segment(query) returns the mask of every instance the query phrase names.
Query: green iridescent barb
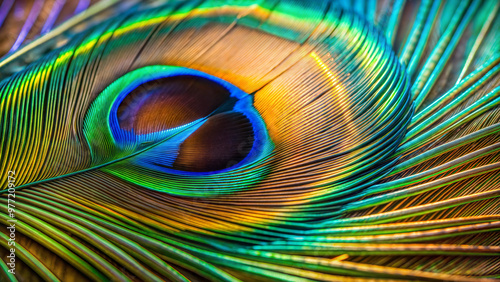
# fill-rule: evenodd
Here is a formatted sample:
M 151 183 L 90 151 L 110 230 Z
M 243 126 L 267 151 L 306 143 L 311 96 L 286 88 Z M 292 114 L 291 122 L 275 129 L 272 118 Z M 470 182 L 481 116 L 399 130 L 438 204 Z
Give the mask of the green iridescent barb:
M 299 1 L 295 0 L 93 1 L 4 1 L 0 5 L 0 60 L 0 205 L 1 281 L 484 281 L 500 280 L 500 2 L 492 0 Z

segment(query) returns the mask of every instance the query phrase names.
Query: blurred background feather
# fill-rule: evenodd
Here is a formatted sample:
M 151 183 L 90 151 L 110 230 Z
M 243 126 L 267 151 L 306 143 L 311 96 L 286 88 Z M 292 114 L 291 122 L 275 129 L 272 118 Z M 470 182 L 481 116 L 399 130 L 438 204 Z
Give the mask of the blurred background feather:
M 500 22 L 498 1 L 363 0 L 345 1 L 272 0 L 114 1 L 24 1 L 4 0 L 0 5 L 0 173 L 1 205 L 7 207 L 8 170 L 16 171 L 16 276 L 7 273 L 8 229 L 2 228 L 0 235 L 1 281 L 378 281 L 488 281 L 500 279 Z M 0 223 L 8 227 L 8 212 L 1 212 Z

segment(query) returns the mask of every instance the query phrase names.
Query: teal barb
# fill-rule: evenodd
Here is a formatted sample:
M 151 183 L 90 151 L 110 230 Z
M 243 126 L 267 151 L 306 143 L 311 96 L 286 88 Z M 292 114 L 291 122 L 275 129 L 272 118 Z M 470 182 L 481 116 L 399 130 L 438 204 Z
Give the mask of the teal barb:
M 1 206 L 0 275 L 2 281 L 481 281 L 500 280 L 500 30 L 499 1 L 487 1 L 304 1 L 282 0 L 263 1 L 100 1 L 54 28 L 57 16 L 36 12 L 33 7 L 57 7 L 65 18 L 75 10 L 63 8 L 70 4 L 83 10 L 92 1 L 33 1 L 25 27 L 41 17 L 46 23 L 26 36 L 22 28 L 9 34 L 20 34 L 4 49 L 0 67 L 0 202 Z M 0 5 L 0 35 L 9 32 L 1 22 L 11 23 L 17 2 L 5 1 Z M 11 274 L 9 237 L 12 215 L 15 219 L 15 274 Z M 15 192 L 14 210 L 8 213 L 7 204 Z

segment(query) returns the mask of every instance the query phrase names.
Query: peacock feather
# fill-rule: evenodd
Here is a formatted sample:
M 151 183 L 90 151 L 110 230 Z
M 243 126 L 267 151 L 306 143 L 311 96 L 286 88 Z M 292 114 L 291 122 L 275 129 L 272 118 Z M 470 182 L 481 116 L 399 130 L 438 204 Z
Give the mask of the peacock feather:
M 0 268 L 0 281 L 475 281 L 500 280 L 500 4 L 498 0 L 367 0 L 363 1 L 307 0 L 203 0 L 139 1 L 3 0 L 0 5 L 0 206 Z

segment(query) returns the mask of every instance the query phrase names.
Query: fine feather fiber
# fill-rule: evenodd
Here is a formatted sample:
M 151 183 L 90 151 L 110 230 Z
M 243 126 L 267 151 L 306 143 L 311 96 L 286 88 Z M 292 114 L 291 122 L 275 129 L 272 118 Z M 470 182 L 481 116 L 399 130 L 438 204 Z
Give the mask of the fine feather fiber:
M 0 281 L 500 281 L 500 2 L 493 0 L 344 0 L 190 0 L 182 1 L 4 0 L 0 2 L 0 257 Z

